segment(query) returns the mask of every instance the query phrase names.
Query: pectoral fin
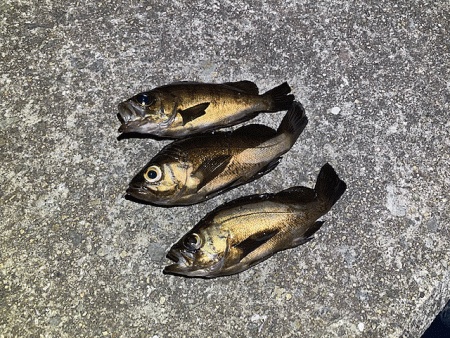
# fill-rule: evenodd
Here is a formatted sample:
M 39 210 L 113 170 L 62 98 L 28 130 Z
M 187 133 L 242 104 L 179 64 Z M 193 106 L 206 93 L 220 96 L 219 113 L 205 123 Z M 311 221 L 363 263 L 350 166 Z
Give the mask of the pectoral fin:
M 240 259 L 242 259 L 268 241 L 280 231 L 276 228 L 275 230 L 265 231 L 260 232 L 252 235 L 247 238 L 238 244 L 234 245 L 234 247 L 240 249 L 242 253 L 241 254 Z
M 206 110 L 210 104 L 209 102 L 205 102 L 207 103 L 202 103 L 178 112 L 181 116 L 183 120 L 183 126 L 187 124 L 187 123 L 196 119 L 197 118 L 206 114 Z
M 201 182 L 197 188 L 199 190 L 216 177 L 224 170 L 232 159 L 232 155 L 220 155 L 213 157 L 206 160 L 198 167 L 194 174 L 197 176 L 201 176 Z

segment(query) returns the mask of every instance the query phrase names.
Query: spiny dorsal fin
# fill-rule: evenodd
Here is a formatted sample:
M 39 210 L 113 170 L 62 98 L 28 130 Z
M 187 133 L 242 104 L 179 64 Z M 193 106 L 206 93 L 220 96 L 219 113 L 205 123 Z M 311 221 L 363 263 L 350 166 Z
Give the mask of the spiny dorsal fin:
M 197 118 L 206 114 L 206 110 L 210 104 L 209 102 L 205 102 L 207 103 L 202 103 L 186 109 L 178 111 L 178 112 L 181 116 L 183 120 L 183 126 L 187 124 L 189 122 L 196 119 Z
M 259 94 L 259 90 L 256 84 L 250 81 L 239 81 L 237 82 L 232 82 L 224 83 L 224 85 L 230 86 L 252 95 L 257 95 Z

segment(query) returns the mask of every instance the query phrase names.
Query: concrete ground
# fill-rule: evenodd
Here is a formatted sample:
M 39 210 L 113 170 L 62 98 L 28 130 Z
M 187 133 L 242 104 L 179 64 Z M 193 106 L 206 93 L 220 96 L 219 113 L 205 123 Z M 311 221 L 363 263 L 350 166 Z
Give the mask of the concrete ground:
M 374 0 L 350 1 L 182 1 L 166 0 L 144 1 L 65 1 L 7 0 L 0 2 L 0 149 L 2 160 L 0 168 L 0 337 L 419 337 L 450 298 L 449 242 L 450 130 L 450 6 L 448 1 Z M 132 176 L 169 141 L 132 138 L 118 141 L 117 104 L 141 91 L 179 80 L 214 82 L 253 80 L 263 92 L 287 80 L 298 100 L 304 104 L 310 122 L 297 143 L 273 172 L 254 182 L 196 206 L 165 209 L 124 200 L 125 189 Z M 167 249 L 208 212 L 223 202 L 251 193 L 274 192 L 295 185 L 313 186 L 321 165 L 329 161 L 349 188 L 325 219 L 326 223 L 309 244 L 283 252 L 239 275 L 210 280 L 194 279 L 162 275 Z M 253 121 L 276 127 L 284 112 L 261 115 Z

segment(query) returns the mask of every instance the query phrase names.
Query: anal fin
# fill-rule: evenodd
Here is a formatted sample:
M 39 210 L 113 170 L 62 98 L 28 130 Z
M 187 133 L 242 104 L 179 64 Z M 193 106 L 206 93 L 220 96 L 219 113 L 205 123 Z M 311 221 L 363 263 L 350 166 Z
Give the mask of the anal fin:
M 258 179 L 263 176 L 267 174 L 276 168 L 280 161 L 281 161 L 281 157 L 277 157 L 279 158 L 276 158 L 271 161 L 258 171 L 251 179 L 251 181 Z
M 313 239 L 312 235 L 324 224 L 324 221 L 317 221 L 311 225 L 304 233 L 299 236 L 295 238 L 293 238 L 291 246 L 292 248 L 304 244 L 309 241 Z

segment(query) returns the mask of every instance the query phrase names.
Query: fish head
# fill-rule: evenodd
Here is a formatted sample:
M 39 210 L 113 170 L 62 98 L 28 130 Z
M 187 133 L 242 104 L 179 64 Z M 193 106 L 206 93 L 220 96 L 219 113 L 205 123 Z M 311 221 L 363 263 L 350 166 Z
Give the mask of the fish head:
M 220 234 L 213 235 L 205 231 L 198 231 L 194 228 L 184 236 L 175 244 L 171 248 L 166 257 L 174 262 L 174 263 L 165 267 L 164 272 L 166 274 L 181 275 L 189 277 L 199 277 L 210 278 L 220 276 L 224 267 L 228 255 L 229 243 L 227 234 Z
M 129 195 L 140 200 L 160 205 L 172 205 L 177 201 L 184 191 L 189 168 L 184 165 L 183 162 L 176 162 L 172 161 L 162 162 L 152 160 L 132 179 L 126 192 Z
M 175 110 L 175 102 L 164 98 L 164 95 L 156 90 L 140 93 L 118 105 L 118 118 L 121 123 L 121 127 L 119 128 L 119 132 L 126 133 L 132 132 L 148 134 L 153 134 L 161 137 L 158 132 L 172 122 L 173 117 Z

